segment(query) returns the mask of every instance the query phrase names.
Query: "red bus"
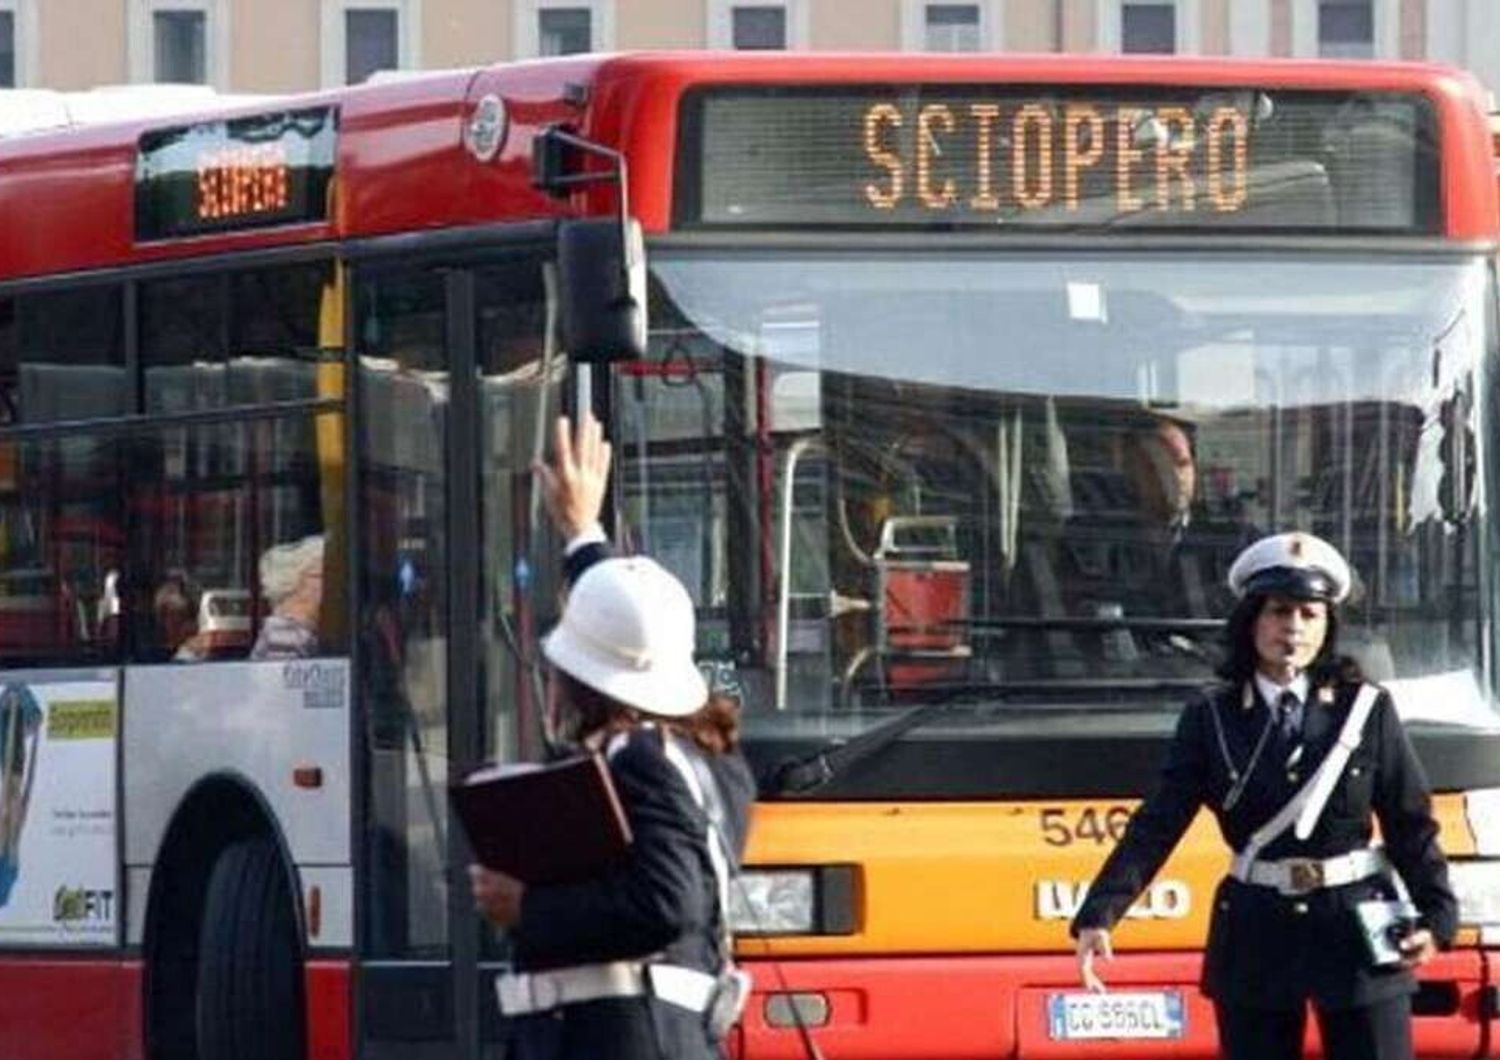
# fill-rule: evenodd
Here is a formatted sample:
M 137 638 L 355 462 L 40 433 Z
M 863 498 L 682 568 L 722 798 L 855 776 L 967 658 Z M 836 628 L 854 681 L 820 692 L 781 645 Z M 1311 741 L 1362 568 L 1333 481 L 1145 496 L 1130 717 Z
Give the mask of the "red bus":
M 480 761 L 540 754 L 535 635 L 556 614 L 557 548 L 539 518 L 527 471 L 556 412 L 592 407 L 617 445 L 609 525 L 623 547 L 651 552 L 684 579 L 699 609 L 699 657 L 714 683 L 740 696 L 762 796 L 734 916 L 757 992 L 730 1049 L 753 1059 L 804 1056 L 803 1028 L 829 1057 L 1213 1056 L 1212 1015 L 1194 986 L 1221 847 L 1206 813 L 1118 933 L 1112 1010 L 1080 996 L 1065 923 L 1158 765 L 1181 702 L 1212 678 L 1228 557 L 1259 532 L 1299 527 L 1330 538 L 1359 571 L 1345 641 L 1394 695 L 1431 777 L 1467 925 L 1459 945 L 1422 970 L 1414 1026 L 1424 1058 L 1490 1055 L 1500 880 L 1494 489 L 1497 194 L 1481 91 L 1465 75 L 1427 66 L 1093 58 L 662 54 L 575 58 L 463 72 L 0 141 L 0 1017 L 7 1058 L 406 1058 L 497 1055 L 507 1035 L 492 994 L 507 946 L 473 917 L 443 786 Z M 644 297 L 628 270 L 630 218 L 644 231 Z

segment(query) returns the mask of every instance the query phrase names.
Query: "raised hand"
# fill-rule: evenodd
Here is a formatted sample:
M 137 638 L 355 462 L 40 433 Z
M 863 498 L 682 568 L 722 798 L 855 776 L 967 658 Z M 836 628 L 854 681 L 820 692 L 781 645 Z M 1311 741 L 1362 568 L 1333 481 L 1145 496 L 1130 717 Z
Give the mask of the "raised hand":
M 603 438 L 602 426 L 591 412 L 585 414 L 574 431 L 568 417 L 558 417 L 554 424 L 551 463 L 536 463 L 534 470 L 545 506 L 555 526 L 565 539 L 570 539 L 597 523 L 603 506 L 612 456 L 611 444 Z

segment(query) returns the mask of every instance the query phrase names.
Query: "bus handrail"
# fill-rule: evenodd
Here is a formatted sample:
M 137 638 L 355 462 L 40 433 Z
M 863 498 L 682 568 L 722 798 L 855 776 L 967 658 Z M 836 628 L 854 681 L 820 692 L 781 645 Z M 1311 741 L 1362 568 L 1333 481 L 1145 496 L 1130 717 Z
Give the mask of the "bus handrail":
M 785 711 L 786 705 L 789 628 L 790 622 L 790 561 L 792 509 L 796 468 L 801 458 L 813 449 L 826 449 L 823 439 L 815 434 L 796 439 L 790 446 L 783 461 L 782 505 L 780 535 L 777 614 L 774 710 Z

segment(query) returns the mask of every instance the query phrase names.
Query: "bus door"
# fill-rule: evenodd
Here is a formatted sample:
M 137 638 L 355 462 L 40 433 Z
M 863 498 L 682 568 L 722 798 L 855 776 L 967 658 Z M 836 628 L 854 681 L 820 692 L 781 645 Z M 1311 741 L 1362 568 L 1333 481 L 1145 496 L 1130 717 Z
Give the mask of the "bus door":
M 359 388 L 360 646 L 367 772 L 365 813 L 355 812 L 363 847 L 357 1037 L 361 1057 L 491 1056 L 502 1050 L 505 1031 L 494 1000 L 493 975 L 509 961 L 508 941 L 474 915 L 465 868 L 469 853 L 447 805 L 446 785 L 484 761 L 542 754 L 537 634 L 556 616 L 560 543 L 541 533 L 546 520 L 529 474 L 562 398 L 565 370 L 551 338 L 549 247 L 508 249 L 429 265 L 371 259 L 357 269 L 354 300 Z

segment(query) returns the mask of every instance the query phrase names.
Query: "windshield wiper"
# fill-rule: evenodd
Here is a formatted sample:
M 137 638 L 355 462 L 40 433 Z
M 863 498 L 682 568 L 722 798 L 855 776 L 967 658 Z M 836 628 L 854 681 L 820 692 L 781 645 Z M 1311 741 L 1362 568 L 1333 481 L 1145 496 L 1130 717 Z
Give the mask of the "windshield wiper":
M 931 716 L 951 708 L 957 703 L 949 698 L 914 706 L 847 741 L 830 743 L 810 755 L 783 763 L 775 771 L 768 794 L 803 794 L 821 787 L 856 764 L 883 749 L 911 729 L 921 724 Z
M 1145 678 L 1052 679 L 1021 680 L 952 686 L 948 697 L 913 706 L 878 725 L 846 741 L 832 741 L 811 754 L 784 762 L 772 774 L 768 795 L 805 794 L 821 788 L 856 765 L 883 750 L 909 731 L 958 706 L 973 706 L 971 702 L 960 697 L 968 693 L 1000 691 L 1028 695 L 1084 692 L 1106 694 L 1184 693 L 1203 689 L 1205 681 L 1201 678 L 1149 677 Z

